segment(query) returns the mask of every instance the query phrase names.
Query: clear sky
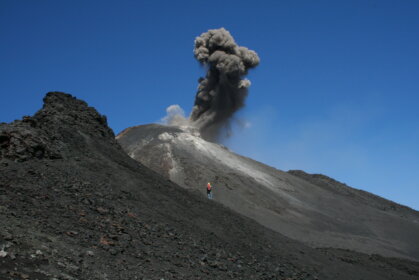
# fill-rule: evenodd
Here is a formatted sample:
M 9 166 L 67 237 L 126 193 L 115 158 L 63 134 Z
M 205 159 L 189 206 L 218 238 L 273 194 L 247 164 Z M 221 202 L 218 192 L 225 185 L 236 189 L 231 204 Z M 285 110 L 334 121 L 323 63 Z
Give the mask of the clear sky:
M 261 64 L 248 75 L 252 83 L 246 107 L 237 116 L 237 122 L 248 123 L 246 128 L 236 126 L 234 135 L 224 143 L 233 150 L 283 170 L 302 169 L 311 173 L 323 173 L 356 188 L 360 188 L 419 210 L 419 0 L 338 1 L 304 0 L 274 1 L 200 1 L 151 0 L 147 1 L 0 0 L 0 121 L 9 122 L 34 113 L 42 106 L 42 98 L 46 92 L 58 90 L 70 93 L 86 101 L 108 117 L 108 122 L 116 133 L 129 126 L 159 121 L 165 114 L 165 107 L 178 103 L 188 114 L 192 108 L 198 78 L 204 74 L 192 54 L 194 38 L 209 29 L 224 27 L 230 31 L 237 43 L 255 50 L 261 58 Z

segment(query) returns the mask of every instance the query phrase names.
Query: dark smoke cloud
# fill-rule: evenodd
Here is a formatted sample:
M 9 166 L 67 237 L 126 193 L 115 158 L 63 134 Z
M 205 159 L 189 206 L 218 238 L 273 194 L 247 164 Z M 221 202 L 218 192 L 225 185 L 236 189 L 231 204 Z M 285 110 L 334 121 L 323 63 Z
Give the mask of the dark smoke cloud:
M 257 53 L 244 47 L 238 46 L 229 32 L 223 28 L 206 31 L 195 39 L 195 43 L 194 54 L 196 59 L 208 69 L 205 78 L 200 78 L 194 105 L 191 113 L 190 120 L 200 131 L 203 138 L 213 141 L 217 140 L 222 129 L 229 127 L 229 121 L 235 112 L 244 106 L 250 84 L 249 80 L 243 78 L 247 73 L 249 69 L 259 65 L 259 58 Z

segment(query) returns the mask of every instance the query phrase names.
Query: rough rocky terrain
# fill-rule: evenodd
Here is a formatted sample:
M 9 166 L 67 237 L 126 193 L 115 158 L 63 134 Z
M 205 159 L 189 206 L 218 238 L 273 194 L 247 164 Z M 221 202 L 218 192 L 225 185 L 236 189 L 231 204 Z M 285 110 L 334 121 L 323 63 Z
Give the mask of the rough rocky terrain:
M 32 117 L 26 117 L 22 120 L 0 126 L 0 279 L 193 279 L 417 279 L 419 275 L 419 263 L 402 259 L 388 258 L 335 249 L 314 249 L 266 228 L 250 219 L 235 213 L 217 202 L 204 199 L 200 193 L 184 189 L 132 159 L 120 148 L 107 124 L 106 119 L 84 102 L 64 93 L 48 93 L 44 100 L 44 107 Z

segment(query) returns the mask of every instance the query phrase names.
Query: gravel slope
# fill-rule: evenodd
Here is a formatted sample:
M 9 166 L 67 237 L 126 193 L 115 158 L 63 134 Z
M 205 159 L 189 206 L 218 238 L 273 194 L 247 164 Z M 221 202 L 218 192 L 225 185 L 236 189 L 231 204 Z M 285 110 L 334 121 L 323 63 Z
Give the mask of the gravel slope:
M 419 260 L 419 212 L 363 191 L 356 190 L 323 175 L 312 175 L 299 171 L 284 172 L 232 152 L 220 145 L 203 140 L 195 132 L 183 127 L 171 127 L 153 124 L 128 128 L 117 136 L 117 140 L 130 156 L 186 189 L 199 191 L 205 196 L 205 186 L 208 181 L 213 183 L 215 200 L 235 211 L 248 217 L 273 230 L 314 247 L 330 247 L 354 250 L 365 253 Z

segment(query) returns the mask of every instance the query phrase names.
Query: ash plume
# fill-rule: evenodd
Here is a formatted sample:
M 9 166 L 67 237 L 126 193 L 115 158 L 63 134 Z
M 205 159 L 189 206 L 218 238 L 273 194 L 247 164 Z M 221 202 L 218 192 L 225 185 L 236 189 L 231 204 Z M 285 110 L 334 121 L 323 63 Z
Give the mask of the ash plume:
M 235 112 L 244 106 L 250 84 L 249 80 L 243 78 L 247 73 L 249 69 L 256 67 L 259 63 L 259 58 L 256 52 L 244 47 L 237 45 L 230 33 L 224 28 L 208 30 L 195 39 L 194 56 L 201 64 L 207 68 L 207 72 L 205 77 L 199 79 L 199 84 L 190 118 L 191 124 L 199 129 L 202 137 L 208 140 L 213 141 L 217 140 L 223 128 L 229 128 L 229 121 Z

